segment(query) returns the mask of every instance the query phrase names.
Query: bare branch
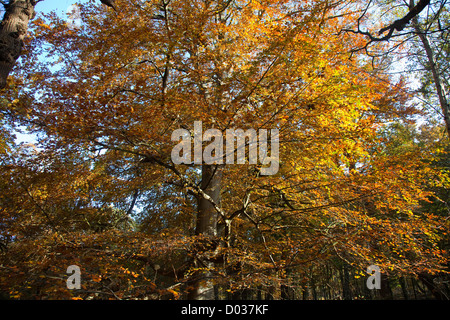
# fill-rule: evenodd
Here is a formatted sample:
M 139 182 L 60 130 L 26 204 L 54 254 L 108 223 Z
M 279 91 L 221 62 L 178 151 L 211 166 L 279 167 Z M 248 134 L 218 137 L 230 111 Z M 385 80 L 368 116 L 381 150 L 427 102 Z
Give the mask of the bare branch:
M 394 30 L 401 31 L 405 28 L 406 25 L 410 22 L 412 18 L 416 17 L 421 12 L 430 4 L 430 0 L 420 0 L 408 13 L 407 15 L 402 18 L 395 21 L 390 25 L 386 27 L 381 29 L 378 33 L 378 35 L 380 35 L 389 30 L 389 35 L 393 35 L 392 34 Z

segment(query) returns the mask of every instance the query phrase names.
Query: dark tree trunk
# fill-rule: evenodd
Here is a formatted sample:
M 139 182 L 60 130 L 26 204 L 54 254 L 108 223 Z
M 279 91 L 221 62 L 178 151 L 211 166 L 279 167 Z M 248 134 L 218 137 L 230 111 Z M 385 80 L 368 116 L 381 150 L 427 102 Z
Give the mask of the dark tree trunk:
M 385 300 L 392 300 L 393 298 L 393 293 L 390 284 L 388 275 L 381 273 L 381 291 L 380 289 L 381 298 Z
M 433 278 L 431 275 L 425 274 L 421 274 L 420 273 L 419 278 L 423 284 L 427 287 L 427 289 L 431 292 L 435 299 L 440 300 L 444 300 L 444 296 L 440 290 L 438 289 L 434 283 Z
M 401 276 L 399 279 L 399 280 L 401 287 L 403 295 L 405 300 L 409 300 L 409 298 L 408 291 L 406 286 L 406 282 L 405 278 Z
M 346 300 L 350 300 L 352 299 L 351 295 L 350 284 L 350 278 L 349 273 L 348 266 L 345 262 L 344 265 L 341 271 L 341 279 L 342 287 L 343 299 Z

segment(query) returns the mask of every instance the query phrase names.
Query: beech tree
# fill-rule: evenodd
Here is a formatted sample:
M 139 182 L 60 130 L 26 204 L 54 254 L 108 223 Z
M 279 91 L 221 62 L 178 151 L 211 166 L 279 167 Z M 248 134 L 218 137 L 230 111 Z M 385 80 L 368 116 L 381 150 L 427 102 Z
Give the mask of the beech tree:
M 33 20 L 27 47 L 5 92 L 2 113 L 10 120 L 23 125 L 40 137 L 35 149 L 23 146 L 3 155 L 1 183 L 7 191 L 1 195 L 1 238 L 5 248 L 1 256 L 0 290 L 12 298 L 105 298 L 122 299 L 145 298 L 187 298 L 194 299 L 241 298 L 252 289 L 277 300 L 309 285 L 317 271 L 332 265 L 341 271 L 348 286 L 350 271 L 360 274 L 370 265 L 377 264 L 386 276 L 445 273 L 446 251 L 436 244 L 445 236 L 446 220 L 416 208 L 431 195 L 430 176 L 441 177 L 433 182 L 434 187 L 447 187 L 448 175 L 442 168 L 425 166 L 424 162 L 442 151 L 435 147 L 402 152 L 387 152 L 394 140 L 382 134 L 387 122 L 406 121 L 420 112 L 409 104 L 403 81 L 395 82 L 358 52 L 348 57 L 354 45 L 364 45 L 365 37 L 339 36 L 339 31 L 358 15 L 340 1 L 199 1 L 157 0 L 136 2 L 116 1 L 117 12 L 80 4 L 83 23 L 76 32 L 55 15 Z M 195 122 L 201 122 L 203 131 L 215 128 L 224 138 L 228 129 L 279 131 L 279 170 L 270 176 L 261 174 L 264 163 L 249 163 L 251 150 L 247 149 L 245 164 L 226 163 L 227 149 L 216 163 L 199 162 L 175 163 L 171 154 L 178 141 L 172 141 L 172 132 L 181 128 L 196 136 Z M 68 265 L 80 265 L 83 275 L 82 289 L 71 291 L 64 286 L 65 272 Z M 213 144 L 203 136 L 204 150 Z M 274 140 L 270 140 L 270 155 L 274 154 Z

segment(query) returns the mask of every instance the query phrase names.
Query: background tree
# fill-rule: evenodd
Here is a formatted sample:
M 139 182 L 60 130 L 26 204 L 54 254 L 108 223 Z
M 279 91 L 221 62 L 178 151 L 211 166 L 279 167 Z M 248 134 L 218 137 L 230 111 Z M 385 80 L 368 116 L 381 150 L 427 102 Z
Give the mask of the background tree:
M 449 31 L 448 16 L 449 4 L 445 1 L 433 1 L 421 0 L 416 3 L 412 1 L 369 1 L 366 8 L 362 12 L 361 16 L 356 21 L 356 29 L 348 28 L 342 29 L 346 32 L 364 35 L 369 39 L 363 46 L 355 47 L 353 51 L 364 50 L 370 57 L 377 58 L 396 55 L 398 61 L 407 58 L 412 70 L 422 76 L 425 81 L 421 92 L 426 94 L 427 105 L 435 112 L 443 118 L 447 133 L 450 137 L 450 109 L 448 101 L 449 86 L 447 80 L 448 76 L 448 35 Z M 391 43 L 388 47 L 378 45 L 387 41 Z M 397 16 L 402 17 L 390 23 Z M 381 25 L 388 23 L 386 27 L 381 27 Z M 433 96 L 432 102 L 428 99 Z M 424 69 L 418 69 L 418 65 Z M 404 50 L 406 46 L 409 50 Z M 433 113 L 428 116 L 433 117 Z

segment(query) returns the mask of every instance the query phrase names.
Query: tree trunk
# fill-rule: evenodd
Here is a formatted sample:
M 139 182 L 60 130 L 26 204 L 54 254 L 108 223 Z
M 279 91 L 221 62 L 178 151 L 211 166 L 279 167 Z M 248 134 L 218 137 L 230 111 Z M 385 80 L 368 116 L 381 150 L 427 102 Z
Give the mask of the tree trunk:
M 419 278 L 422 282 L 432 294 L 436 300 L 444 300 L 444 296 L 440 290 L 438 289 L 434 283 L 433 278 L 431 275 L 425 274 L 419 274 Z
M 415 301 L 416 300 L 418 299 L 417 295 L 416 286 L 416 280 L 413 278 L 411 278 L 411 284 L 413 291 Z
M 212 271 L 215 263 L 208 258 L 215 256 L 217 249 L 217 228 L 218 214 L 211 202 L 200 196 L 199 198 L 196 228 L 196 235 L 204 237 L 207 242 L 207 248 L 203 245 L 202 253 L 198 255 L 195 263 L 197 268 L 202 268 L 202 271 L 195 273 L 192 288 L 189 292 L 188 299 L 195 300 L 213 300 L 215 297 L 214 290 L 213 275 Z M 202 176 L 201 189 L 208 195 L 209 195 L 214 203 L 220 205 L 220 195 L 223 167 L 215 165 L 202 165 Z
M 450 107 L 447 100 L 437 68 L 432 49 L 426 35 L 420 26 L 416 15 L 412 20 L 414 28 L 419 37 L 421 41 L 427 57 L 429 65 L 429 68 L 432 74 L 433 82 L 434 82 L 441 110 L 443 115 L 447 133 L 450 138 Z M 414 7 L 414 1 L 410 0 L 410 7 Z
M 343 299 L 346 300 L 351 300 L 352 298 L 350 287 L 350 277 L 347 263 L 345 261 L 343 267 L 341 270 L 341 279 L 342 289 Z
M 34 9 L 36 2 L 35 0 L 11 0 L 8 5 L 4 5 L 6 11 L 0 26 L 0 88 L 4 88 L 6 86 L 7 78 L 9 74 L 14 66 L 22 51 L 23 41 L 28 29 L 28 23 L 35 15 L 35 11 Z
M 386 300 L 393 300 L 393 293 L 390 284 L 389 277 L 387 274 L 381 273 L 381 289 L 380 291 L 381 299 Z
M 400 275 L 399 280 L 401 287 L 404 299 L 407 300 L 409 300 L 409 296 L 408 291 L 406 286 L 406 282 L 405 277 L 401 276 Z

